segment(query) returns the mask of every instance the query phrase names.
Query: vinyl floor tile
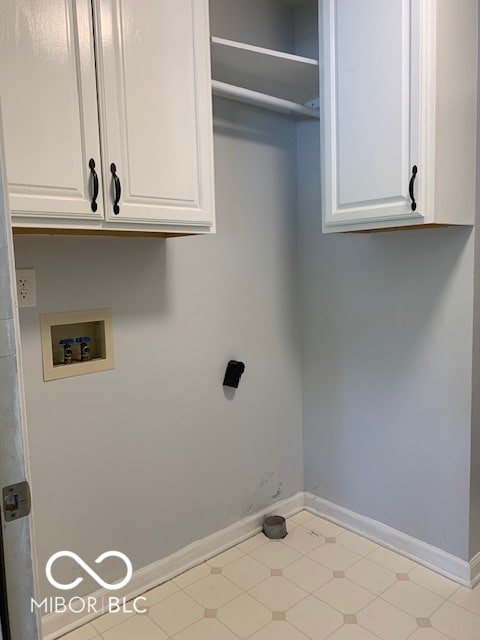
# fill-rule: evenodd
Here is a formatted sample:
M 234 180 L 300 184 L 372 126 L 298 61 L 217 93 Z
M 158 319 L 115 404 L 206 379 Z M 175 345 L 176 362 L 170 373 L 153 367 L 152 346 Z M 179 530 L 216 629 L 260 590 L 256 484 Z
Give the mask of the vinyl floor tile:
M 287 520 L 288 536 L 281 541 L 268 539 L 261 533 L 145 593 L 147 609 L 145 614 L 107 614 L 64 636 L 62 640 L 480 640 L 480 585 L 470 590 L 410 560 L 308 512 L 303 511 Z

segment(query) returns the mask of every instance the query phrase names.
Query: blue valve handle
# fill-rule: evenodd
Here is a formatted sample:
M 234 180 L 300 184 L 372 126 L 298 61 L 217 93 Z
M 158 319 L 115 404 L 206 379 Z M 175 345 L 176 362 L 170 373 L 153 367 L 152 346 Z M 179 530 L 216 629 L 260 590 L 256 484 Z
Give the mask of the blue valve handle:
M 59 344 L 66 346 L 67 346 L 74 343 L 74 339 L 69 338 L 67 339 L 63 339 L 59 341 Z
M 78 337 L 77 339 L 76 337 L 76 342 L 79 343 L 85 343 L 85 344 L 90 342 L 91 340 L 91 338 L 89 337 Z

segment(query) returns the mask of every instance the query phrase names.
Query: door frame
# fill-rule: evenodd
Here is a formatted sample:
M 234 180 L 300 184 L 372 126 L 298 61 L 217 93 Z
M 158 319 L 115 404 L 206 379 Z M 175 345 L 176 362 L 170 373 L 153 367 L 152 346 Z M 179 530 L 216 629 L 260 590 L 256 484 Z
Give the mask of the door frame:
M 4 139 L 0 106 L 0 495 L 5 486 L 30 479 L 27 439 L 18 311 L 16 296 L 14 256 L 5 166 Z M 2 545 L 2 558 L 0 563 L 4 577 L 6 596 L 3 605 L 3 637 L 0 629 L 0 640 L 18 639 L 41 640 L 40 616 L 31 600 L 36 594 L 36 567 L 33 543 L 32 515 L 6 523 L 3 514 L 3 498 L 0 498 L 0 521 Z

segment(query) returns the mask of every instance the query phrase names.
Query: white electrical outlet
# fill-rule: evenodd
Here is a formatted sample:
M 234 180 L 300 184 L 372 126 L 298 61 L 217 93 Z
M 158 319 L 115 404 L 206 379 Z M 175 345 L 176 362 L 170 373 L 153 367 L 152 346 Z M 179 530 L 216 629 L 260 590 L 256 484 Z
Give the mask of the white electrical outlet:
M 35 269 L 16 269 L 16 284 L 18 304 L 19 307 L 36 307 L 36 284 Z

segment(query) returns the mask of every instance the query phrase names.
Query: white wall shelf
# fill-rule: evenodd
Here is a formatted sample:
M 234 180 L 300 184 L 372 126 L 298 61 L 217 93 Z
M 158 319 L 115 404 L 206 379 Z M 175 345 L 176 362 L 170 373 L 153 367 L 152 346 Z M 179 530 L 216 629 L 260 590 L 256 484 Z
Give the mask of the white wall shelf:
M 279 111 L 312 117 L 318 117 L 318 110 L 305 106 L 319 98 L 319 65 L 317 60 L 217 37 L 211 37 L 213 90 L 214 94 L 254 104 Z

